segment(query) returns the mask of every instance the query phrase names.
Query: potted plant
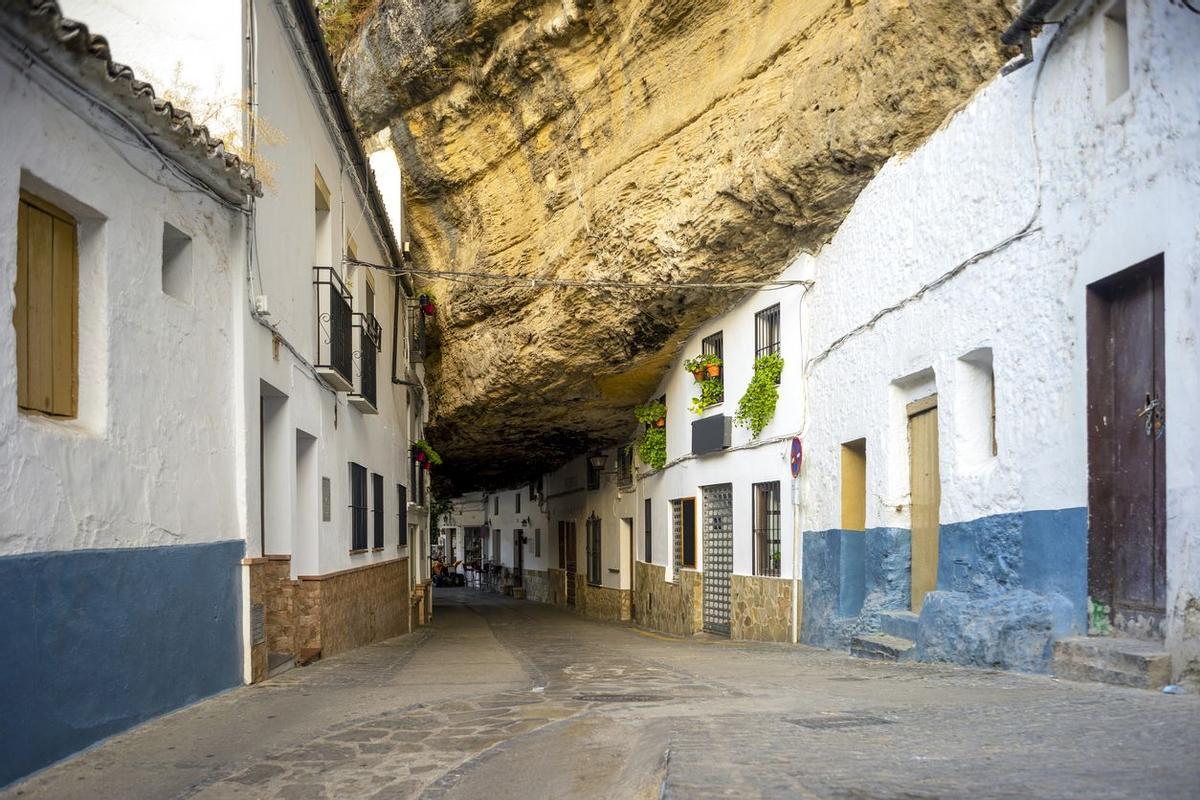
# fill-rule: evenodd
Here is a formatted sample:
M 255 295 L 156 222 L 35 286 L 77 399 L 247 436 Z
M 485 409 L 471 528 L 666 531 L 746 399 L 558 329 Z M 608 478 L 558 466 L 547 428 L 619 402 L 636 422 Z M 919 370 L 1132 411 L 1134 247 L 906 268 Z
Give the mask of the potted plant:
M 426 316 L 433 317 L 436 313 L 436 300 L 432 293 L 426 292 L 419 295 L 419 304 L 421 312 Z
M 428 470 L 434 465 L 442 465 L 442 459 L 430 445 L 423 439 L 413 443 L 414 458 Z
M 657 401 L 652 402 L 641 406 L 635 407 L 634 412 L 635 418 L 647 426 L 659 428 L 665 427 L 666 407 L 664 403 Z
M 643 464 L 655 470 L 663 469 L 666 462 L 666 405 L 658 400 L 634 408 L 634 417 L 645 426 L 643 433 L 637 445 L 638 455 Z
M 696 382 L 700 383 L 709 378 L 715 378 L 719 376 L 721 371 L 722 359 L 714 354 L 701 354 L 684 362 L 684 367 L 693 374 Z
M 709 408 L 722 402 L 724 389 L 722 382 L 716 378 L 706 378 L 700 382 L 701 391 L 700 395 L 692 399 L 690 408 L 693 413 L 699 415 Z

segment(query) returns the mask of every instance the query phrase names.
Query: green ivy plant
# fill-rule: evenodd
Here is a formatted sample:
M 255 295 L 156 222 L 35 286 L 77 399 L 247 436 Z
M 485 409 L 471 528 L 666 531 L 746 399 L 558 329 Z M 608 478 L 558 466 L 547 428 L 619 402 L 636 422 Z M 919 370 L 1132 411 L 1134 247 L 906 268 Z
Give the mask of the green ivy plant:
M 777 352 L 756 358 L 754 365 L 754 374 L 745 393 L 739 402 L 735 418 L 738 425 L 749 429 L 753 438 L 757 437 L 774 416 L 778 397 L 778 385 L 784 364 L 782 357 Z
M 432 465 L 438 466 L 443 463 L 441 458 L 437 453 L 425 440 L 422 439 L 415 442 L 413 446 L 414 452 L 414 456 L 416 451 L 423 451 Z
M 666 408 L 663 403 L 655 401 L 635 408 L 634 413 L 635 418 L 645 426 L 642 436 L 638 443 L 638 454 L 641 461 L 646 465 L 656 470 L 662 469 L 666 462 L 666 427 L 658 425 L 659 421 L 665 421 L 666 413 Z
M 723 382 L 718 378 L 708 378 L 700 382 L 701 392 L 697 397 L 692 398 L 690 408 L 693 413 L 699 415 L 709 408 L 722 402 L 724 390 Z

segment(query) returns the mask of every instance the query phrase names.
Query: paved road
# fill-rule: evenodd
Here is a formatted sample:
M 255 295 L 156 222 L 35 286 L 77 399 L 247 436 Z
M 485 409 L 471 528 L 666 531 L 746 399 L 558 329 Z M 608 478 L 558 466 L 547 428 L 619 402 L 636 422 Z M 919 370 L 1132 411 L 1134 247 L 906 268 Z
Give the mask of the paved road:
M 264 684 L 232 691 L 129 732 L 12 788 L 0 798 L 344 798 L 795 797 L 868 798 L 1200 798 L 1200 698 L 930 665 L 879 664 L 803 647 L 673 639 L 619 626 L 590 623 L 548 607 L 460 590 L 439 590 L 434 624 L 418 633 L 297 669 Z

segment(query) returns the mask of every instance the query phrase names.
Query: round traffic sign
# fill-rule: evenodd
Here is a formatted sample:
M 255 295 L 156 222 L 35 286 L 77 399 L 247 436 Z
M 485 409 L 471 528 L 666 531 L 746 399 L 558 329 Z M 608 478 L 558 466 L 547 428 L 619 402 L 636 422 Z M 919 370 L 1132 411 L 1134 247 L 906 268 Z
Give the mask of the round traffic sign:
M 803 449 L 801 441 L 799 437 L 794 437 L 791 442 L 790 463 L 791 473 L 794 479 L 799 477 L 803 458 Z

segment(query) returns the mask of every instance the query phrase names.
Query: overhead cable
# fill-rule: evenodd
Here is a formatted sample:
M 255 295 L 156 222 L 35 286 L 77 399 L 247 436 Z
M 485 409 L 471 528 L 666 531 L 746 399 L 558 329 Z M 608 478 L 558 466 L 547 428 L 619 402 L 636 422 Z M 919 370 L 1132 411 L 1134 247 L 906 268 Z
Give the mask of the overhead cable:
M 709 282 L 689 281 L 626 281 L 599 279 L 566 279 L 533 277 L 492 273 L 449 270 L 438 270 L 382 265 L 346 257 L 346 264 L 369 267 L 393 274 L 445 280 L 475 285 L 512 286 L 532 288 L 630 289 L 725 289 L 743 291 L 758 289 L 774 290 L 794 286 L 812 286 L 812 280 L 724 281 Z

